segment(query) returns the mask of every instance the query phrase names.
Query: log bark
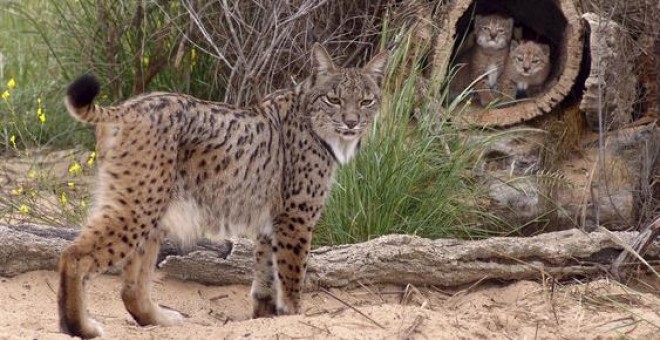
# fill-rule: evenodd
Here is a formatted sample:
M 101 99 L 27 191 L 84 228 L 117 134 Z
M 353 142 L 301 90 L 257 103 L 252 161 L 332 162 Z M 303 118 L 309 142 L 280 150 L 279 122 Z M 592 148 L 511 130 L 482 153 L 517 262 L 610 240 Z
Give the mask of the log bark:
M 600 131 L 599 116 L 602 120 L 602 132 L 621 128 L 633 120 L 633 107 L 639 97 L 636 88 L 638 80 L 634 70 L 634 62 L 637 57 L 634 52 L 634 43 L 624 27 L 608 18 L 604 18 L 594 13 L 585 13 L 582 17 L 590 29 L 589 47 L 590 53 L 589 75 L 585 81 L 583 94 L 580 103 L 580 109 L 585 112 L 587 124 L 592 131 Z
M 339 287 L 355 285 L 360 283 L 377 284 L 404 284 L 454 286 L 472 283 L 485 279 L 515 280 L 520 279 L 533 279 L 551 276 L 557 279 L 603 274 L 623 249 L 617 238 L 631 245 L 639 234 L 635 232 L 603 232 L 585 233 L 578 230 L 568 230 L 526 238 L 504 237 L 472 241 L 448 239 L 431 240 L 407 235 L 390 235 L 359 244 L 319 248 L 311 252 L 308 265 L 307 288 L 318 286 Z M 250 284 L 252 277 L 252 242 L 245 239 L 232 239 L 224 243 L 208 243 L 185 253 L 167 243 L 161 253 L 165 259 L 159 263 L 160 269 L 172 277 L 213 285 Z M 55 269 L 60 252 L 78 232 L 74 230 L 31 225 L 9 226 L 0 224 L 0 276 L 14 276 L 27 271 Z M 657 266 L 660 261 L 660 243 L 656 240 L 649 245 L 646 252 L 646 261 Z

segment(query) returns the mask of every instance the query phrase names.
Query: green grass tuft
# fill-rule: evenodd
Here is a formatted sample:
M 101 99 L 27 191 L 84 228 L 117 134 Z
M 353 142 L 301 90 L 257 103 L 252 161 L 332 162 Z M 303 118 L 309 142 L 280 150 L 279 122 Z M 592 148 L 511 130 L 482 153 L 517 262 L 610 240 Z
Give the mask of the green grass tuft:
M 473 180 L 468 176 L 486 145 L 468 145 L 460 130 L 449 122 L 449 118 L 460 113 L 458 109 L 448 112 L 442 118 L 436 115 L 438 99 L 426 99 L 421 105 L 419 122 L 411 125 L 411 117 L 417 96 L 415 86 L 417 70 L 410 75 L 399 74 L 406 60 L 407 48 L 405 44 L 396 50 L 390 61 L 390 80 L 383 93 L 381 112 L 366 143 L 354 161 L 340 170 L 324 215 L 314 235 L 316 244 L 330 245 L 361 242 L 381 235 L 397 233 L 413 234 L 429 238 L 448 237 L 484 237 L 497 232 L 479 227 L 486 220 L 495 221 L 494 217 L 479 208 L 477 202 L 482 199 L 482 192 Z M 396 84 L 398 79 L 405 80 Z

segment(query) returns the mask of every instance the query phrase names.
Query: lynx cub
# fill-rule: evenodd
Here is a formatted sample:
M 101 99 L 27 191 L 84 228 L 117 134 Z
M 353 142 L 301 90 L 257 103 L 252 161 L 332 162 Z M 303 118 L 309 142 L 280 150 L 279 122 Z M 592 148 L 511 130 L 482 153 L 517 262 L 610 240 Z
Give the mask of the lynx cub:
M 512 41 L 510 54 L 505 69 L 502 81 L 502 93 L 510 99 L 514 99 L 521 96 L 519 95 L 524 92 L 529 97 L 533 97 L 539 94 L 551 70 L 550 57 L 550 46 L 532 41 L 526 41 L 519 43 L 516 41 Z
M 95 78 L 83 75 L 68 88 L 66 104 L 72 116 L 84 122 L 98 125 L 101 131 L 97 143 L 103 154 L 99 169 L 96 202 L 81 234 L 61 255 L 58 301 L 61 331 L 89 339 L 103 334 L 99 324 L 88 316 L 85 283 L 91 274 L 101 272 L 112 266 L 123 267 L 121 296 L 127 310 L 139 325 L 171 325 L 181 322 L 182 316 L 177 312 L 159 306 L 150 296 L 151 279 L 161 240 L 168 231 L 173 238 L 190 239 L 208 229 L 223 234 L 253 234 L 256 238 L 254 279 L 252 285 L 253 317 L 298 313 L 313 229 L 322 212 L 336 168 L 350 161 L 358 150 L 361 140 L 373 122 L 380 100 L 380 83 L 386 68 L 387 52 L 379 53 L 364 68 L 338 68 L 322 46 L 316 44 L 312 50 L 313 73 L 293 89 L 276 91 L 254 107 L 238 108 L 174 93 L 153 93 L 139 96 L 114 107 L 101 107 L 91 103 L 100 90 Z
M 463 65 L 462 69 L 457 73 L 451 93 L 451 97 L 455 97 L 477 79 L 474 89 L 480 104 L 485 105 L 495 98 L 491 92 L 497 85 L 509 52 L 509 45 L 512 37 L 514 20 L 510 18 L 495 14 L 485 16 L 475 15 L 474 29 L 476 37 L 476 44 L 464 53 L 458 57 L 457 64 Z

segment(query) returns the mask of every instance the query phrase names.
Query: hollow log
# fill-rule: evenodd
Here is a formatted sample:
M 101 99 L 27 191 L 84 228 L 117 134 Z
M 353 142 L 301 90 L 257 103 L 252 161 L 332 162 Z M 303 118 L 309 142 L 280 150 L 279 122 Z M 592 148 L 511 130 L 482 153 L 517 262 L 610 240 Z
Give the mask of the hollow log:
M 527 238 L 503 237 L 472 241 L 449 239 L 430 240 L 408 235 L 389 235 L 359 244 L 317 248 L 311 252 L 308 264 L 307 287 L 323 286 L 336 287 L 349 286 L 362 283 L 377 284 L 403 284 L 454 286 L 472 283 L 485 279 L 518 280 L 553 276 L 555 280 L 603 274 L 623 248 L 618 240 L 632 245 L 638 232 L 600 232 L 586 233 L 574 229 Z M 171 277 L 214 285 L 237 284 L 249 284 L 252 278 L 253 252 L 252 242 L 245 239 L 232 239 L 226 243 L 197 249 L 188 253 L 169 254 L 157 265 Z M 76 234 L 76 230 L 30 225 L 16 226 L 0 225 L 0 276 L 12 276 L 32 270 L 51 270 L 56 268 L 58 255 Z M 646 248 L 646 261 L 657 266 L 660 262 L 660 243 L 654 241 Z
M 495 1 L 458 0 L 449 3 L 445 16 L 439 19 L 438 26 L 444 28 L 436 35 L 433 58 L 433 79 L 445 79 L 452 65 L 452 60 L 458 47 L 454 45 L 463 40 L 462 35 L 468 33 L 473 13 L 507 13 L 517 22 L 532 30 L 537 35 L 546 38 L 554 49 L 551 58 L 554 64 L 545 89 L 538 97 L 528 99 L 513 106 L 498 108 L 473 109 L 462 117 L 467 124 L 485 127 L 493 126 L 502 127 L 524 122 L 551 112 L 571 91 L 580 71 L 584 48 L 582 20 L 576 8 L 574 0 L 545 0 L 535 1 L 517 0 Z

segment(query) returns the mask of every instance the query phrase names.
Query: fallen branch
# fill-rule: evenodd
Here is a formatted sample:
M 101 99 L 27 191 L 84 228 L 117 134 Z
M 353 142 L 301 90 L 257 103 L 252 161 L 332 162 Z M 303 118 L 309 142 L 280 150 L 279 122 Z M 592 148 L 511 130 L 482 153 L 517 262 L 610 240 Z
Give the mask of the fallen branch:
M 656 220 L 648 225 L 634 238 L 632 243 L 622 251 L 613 263 L 612 272 L 619 281 L 623 281 L 627 278 L 627 273 L 626 269 L 639 260 L 642 260 L 639 262 L 644 262 L 643 257 L 660 235 L 660 218 L 657 218 Z
M 552 275 L 556 280 L 604 274 L 609 271 L 612 263 L 622 250 L 621 241 L 632 246 L 638 232 L 602 232 L 584 233 L 578 230 L 568 230 L 524 238 L 506 237 L 472 241 L 447 239 L 433 240 L 404 235 L 390 235 L 359 244 L 319 248 L 311 252 L 308 265 L 307 286 L 343 287 L 362 283 L 379 284 L 383 283 L 448 286 L 464 285 L 487 279 L 515 280 L 539 278 Z M 252 242 L 245 239 L 232 239 L 223 243 L 203 242 L 186 254 L 167 242 L 163 249 L 158 267 L 172 277 L 214 285 L 237 284 L 249 284 L 252 278 L 253 256 Z M 9 226 L 0 224 L 0 276 L 13 276 L 31 270 L 54 270 L 60 252 L 76 234 L 75 230 L 31 225 Z M 655 266 L 660 265 L 660 243 L 656 240 L 648 246 L 644 260 Z

